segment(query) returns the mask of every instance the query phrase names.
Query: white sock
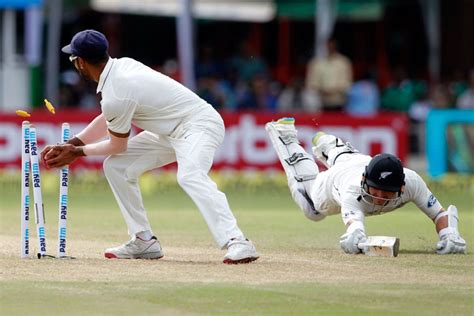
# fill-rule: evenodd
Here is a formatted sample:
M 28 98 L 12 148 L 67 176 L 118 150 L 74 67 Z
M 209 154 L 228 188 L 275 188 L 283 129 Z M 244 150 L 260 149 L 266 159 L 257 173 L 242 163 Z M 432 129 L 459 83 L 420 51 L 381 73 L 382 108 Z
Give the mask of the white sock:
M 151 239 L 153 236 L 152 232 L 149 230 L 145 230 L 147 231 L 141 231 L 143 232 L 136 233 L 136 237 L 137 237 L 142 240 L 146 241 L 151 240 Z

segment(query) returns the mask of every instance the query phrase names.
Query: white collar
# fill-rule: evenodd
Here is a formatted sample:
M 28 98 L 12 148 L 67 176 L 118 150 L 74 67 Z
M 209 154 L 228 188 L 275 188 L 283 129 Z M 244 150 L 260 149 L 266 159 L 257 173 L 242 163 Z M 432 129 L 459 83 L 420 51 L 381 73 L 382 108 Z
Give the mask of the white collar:
M 115 59 L 111 58 L 109 58 L 106 65 L 100 75 L 98 84 L 96 92 L 97 94 L 101 92 L 109 75 Z

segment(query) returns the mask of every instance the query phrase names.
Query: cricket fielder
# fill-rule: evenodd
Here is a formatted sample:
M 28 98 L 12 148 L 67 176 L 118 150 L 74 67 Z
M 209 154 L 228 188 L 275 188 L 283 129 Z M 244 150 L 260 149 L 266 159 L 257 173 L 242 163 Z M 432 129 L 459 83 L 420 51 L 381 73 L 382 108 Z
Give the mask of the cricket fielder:
M 122 259 L 135 258 L 158 259 L 163 257 L 161 245 L 153 233 L 145 211 L 137 178 L 146 171 L 177 161 L 177 181 L 198 207 L 219 247 L 227 250 L 223 263 L 246 263 L 256 260 L 259 256 L 252 242 L 245 238 L 238 226 L 224 193 L 220 192 L 208 175 L 216 150 L 222 143 L 224 136 L 224 126 L 222 118 L 213 107 L 181 84 L 131 58 L 111 58 L 108 54 L 108 41 L 102 33 L 94 30 L 85 30 L 76 34 L 69 45 L 62 48 L 82 77 L 97 82 L 97 93 L 101 95 L 101 113 L 86 128 L 65 144 L 47 146 L 42 153 L 42 159 L 47 167 L 60 167 L 70 163 L 80 156 L 99 155 L 109 156 L 103 163 L 104 172 L 120 208 L 132 239 L 127 243 L 118 247 L 106 249 L 104 257 Z M 144 130 L 136 136 L 129 138 L 132 125 Z
M 348 143 L 344 143 L 340 138 L 320 132 L 314 137 L 312 150 L 315 157 L 329 169 L 320 173 L 314 159 L 299 144 L 293 118 L 283 118 L 266 124 L 267 131 L 288 178 L 288 184 L 293 198 L 308 219 L 315 221 L 319 221 L 330 215 L 341 214 L 347 231 L 340 237 L 340 247 L 347 253 L 354 254 L 366 251 L 359 243 L 364 243 L 366 239 L 364 220 L 366 216 L 377 215 L 392 211 L 412 201 L 434 222 L 439 238 L 436 248 L 437 254 L 465 253 L 466 243 L 458 231 L 458 212 L 455 206 L 451 205 L 445 210 L 418 174 L 412 170 L 403 167 L 400 160 L 391 154 L 380 154 L 373 157 L 361 154 Z

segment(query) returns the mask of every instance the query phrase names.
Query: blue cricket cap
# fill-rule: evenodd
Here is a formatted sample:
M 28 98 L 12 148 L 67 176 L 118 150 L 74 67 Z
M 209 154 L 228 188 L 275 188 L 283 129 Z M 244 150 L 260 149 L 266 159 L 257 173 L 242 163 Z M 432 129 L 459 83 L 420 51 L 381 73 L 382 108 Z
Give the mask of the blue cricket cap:
M 70 44 L 63 47 L 62 52 L 87 59 L 96 59 L 100 58 L 104 56 L 108 49 L 108 42 L 106 38 L 102 33 L 91 29 L 89 29 L 76 33 L 72 39 Z

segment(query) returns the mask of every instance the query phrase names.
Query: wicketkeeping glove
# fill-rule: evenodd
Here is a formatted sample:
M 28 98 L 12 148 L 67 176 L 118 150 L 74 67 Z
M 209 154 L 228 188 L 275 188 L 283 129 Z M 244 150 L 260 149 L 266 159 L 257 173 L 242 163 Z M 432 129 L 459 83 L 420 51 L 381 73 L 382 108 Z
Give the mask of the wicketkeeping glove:
M 344 252 L 350 254 L 355 254 L 363 252 L 357 245 L 361 242 L 366 242 L 366 235 L 364 229 L 363 223 L 359 222 L 354 222 L 348 227 L 347 232 L 340 237 L 340 245 Z

